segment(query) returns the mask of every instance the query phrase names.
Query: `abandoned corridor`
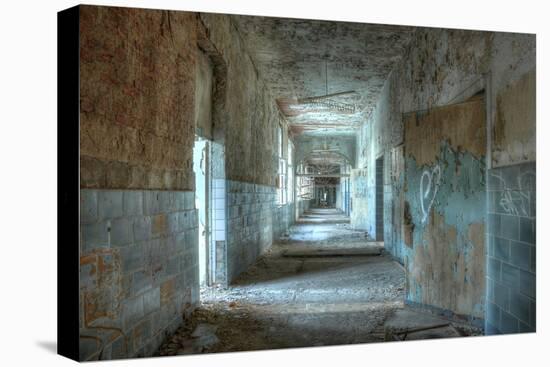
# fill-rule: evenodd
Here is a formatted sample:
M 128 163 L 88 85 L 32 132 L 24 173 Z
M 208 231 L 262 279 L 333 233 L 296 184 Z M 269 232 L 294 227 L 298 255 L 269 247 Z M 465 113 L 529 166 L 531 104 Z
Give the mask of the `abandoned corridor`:
M 535 35 L 522 34 L 110 7 L 80 5 L 80 360 L 89 360 L 446 337 L 536 332 L 536 254 Z

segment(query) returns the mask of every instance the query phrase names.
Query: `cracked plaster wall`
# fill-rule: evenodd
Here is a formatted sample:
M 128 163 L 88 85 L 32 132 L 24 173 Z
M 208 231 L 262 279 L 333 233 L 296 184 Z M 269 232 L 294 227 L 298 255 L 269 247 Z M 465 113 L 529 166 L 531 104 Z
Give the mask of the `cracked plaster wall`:
M 385 247 L 400 262 L 405 263 L 409 249 L 406 243 L 415 240 L 407 236 L 403 228 L 418 220 L 418 214 L 406 204 L 407 184 L 405 174 L 406 158 L 402 143 L 404 139 L 404 113 L 462 102 L 484 89 L 486 93 L 486 115 L 489 126 L 484 155 L 491 157 L 486 167 L 505 167 L 511 164 L 535 161 L 535 35 L 439 29 L 418 28 L 404 56 L 392 70 L 385 84 L 375 108 L 358 130 L 356 148 L 356 168 L 354 172 L 352 226 L 364 229 L 376 237 L 375 218 L 375 160 L 383 154 L 385 159 L 384 186 L 384 212 L 386 225 L 384 229 Z M 411 288 L 408 298 L 432 305 L 481 318 L 485 317 L 485 301 L 468 308 L 449 303 L 450 298 L 442 300 L 439 293 L 427 298 L 415 297 L 415 290 Z M 421 266 L 408 268 L 417 272 L 426 270 Z M 480 255 L 485 259 L 486 243 Z M 460 246 L 459 242 L 452 240 L 451 245 Z M 483 206 L 482 211 L 486 217 L 487 208 Z M 439 150 L 439 144 L 429 148 Z M 409 278 L 414 278 L 415 274 L 409 273 Z

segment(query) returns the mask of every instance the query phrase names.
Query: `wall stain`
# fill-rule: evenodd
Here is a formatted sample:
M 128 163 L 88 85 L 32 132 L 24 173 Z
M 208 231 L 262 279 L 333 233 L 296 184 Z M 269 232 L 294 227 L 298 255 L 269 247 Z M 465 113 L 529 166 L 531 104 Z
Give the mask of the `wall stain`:
M 427 114 L 407 120 L 405 127 L 405 202 L 410 216 L 408 228 L 412 230 L 412 244 L 405 242 L 404 251 L 408 273 L 407 300 L 416 303 L 438 307 L 456 314 L 484 318 L 485 278 L 485 244 L 484 240 L 486 208 L 484 116 L 481 112 L 483 105 L 481 100 L 434 110 Z
M 536 72 L 534 68 L 529 72 L 524 75 L 524 76 L 497 95 L 497 104 L 496 119 L 494 127 L 493 161 L 495 166 L 499 166 L 530 161 L 534 161 L 536 157 Z

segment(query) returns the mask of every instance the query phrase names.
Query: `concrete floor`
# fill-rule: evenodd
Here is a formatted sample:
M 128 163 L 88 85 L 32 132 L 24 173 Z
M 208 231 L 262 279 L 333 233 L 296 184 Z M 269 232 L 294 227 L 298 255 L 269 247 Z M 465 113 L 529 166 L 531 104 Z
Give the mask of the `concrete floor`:
M 254 350 L 377 342 L 385 340 L 385 324 L 398 323 L 415 326 L 415 320 L 420 320 L 413 311 L 401 312 L 404 307 L 405 275 L 403 269 L 381 250 L 380 256 L 361 256 L 361 251 L 345 256 L 350 249 L 363 250 L 369 253 L 383 248 L 383 243 L 369 241 L 364 232 L 351 230 L 346 216 L 329 209 L 317 209 L 307 213 L 292 227 L 288 236 L 280 240 L 228 289 L 206 288 L 201 291 L 201 305 L 194 313 L 190 321 L 179 329 L 173 337 L 166 341 L 159 351 L 159 355 L 166 355 Z M 339 256 L 315 256 L 316 251 L 321 250 L 343 250 Z M 307 254 L 299 257 L 282 256 L 287 250 L 301 249 Z M 209 330 L 209 334 L 198 337 L 190 337 L 200 324 L 200 330 Z

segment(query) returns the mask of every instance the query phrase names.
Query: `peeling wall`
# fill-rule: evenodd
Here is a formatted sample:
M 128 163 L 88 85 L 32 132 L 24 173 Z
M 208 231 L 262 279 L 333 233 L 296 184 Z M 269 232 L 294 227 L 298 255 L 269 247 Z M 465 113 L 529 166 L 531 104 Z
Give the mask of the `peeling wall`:
M 222 100 L 216 100 L 215 104 L 222 107 L 218 119 L 214 121 L 214 129 L 223 133 L 217 140 L 224 145 L 228 219 L 227 233 L 225 237 L 227 249 L 227 282 L 230 283 L 272 245 L 273 239 L 286 230 L 294 220 L 294 205 L 287 204 L 280 207 L 277 205 L 276 182 L 278 164 L 277 128 L 283 127 L 283 157 L 287 159 L 288 130 L 286 124 L 281 118 L 275 103 L 264 82 L 260 77 L 239 32 L 233 23 L 232 17 L 226 15 L 201 13 L 200 20 L 211 45 L 219 55 L 220 60 L 226 65 L 226 73 L 224 77 Z
M 357 220 L 353 220 L 354 213 L 352 211 L 352 225 L 356 228 L 366 230 L 372 238 L 378 237 L 376 230 L 376 169 L 375 160 L 383 156 L 384 162 L 383 183 L 384 201 L 391 203 L 392 198 L 388 167 L 391 167 L 391 159 L 388 148 L 399 143 L 402 139 L 401 130 L 396 138 L 394 128 L 397 124 L 396 119 L 400 118 L 395 88 L 393 88 L 395 79 L 392 73 L 381 91 L 381 97 L 372 113 L 358 131 L 356 137 L 356 168 L 363 170 L 362 174 L 363 178 L 359 178 L 363 182 L 352 183 L 352 187 L 360 190 L 354 194 L 358 200 L 354 200 L 354 207 L 363 212 L 354 214 Z M 391 216 L 392 211 L 384 207 L 385 223 Z M 390 238 L 389 232 L 392 226 L 385 226 L 384 238 Z
M 80 351 L 80 360 L 117 359 L 152 355 L 167 335 L 174 332 L 184 320 L 183 315 L 188 315 L 197 306 L 199 297 L 198 244 L 198 228 L 197 211 L 194 207 L 194 193 L 181 191 L 133 190 L 110 190 L 84 189 L 80 194 Z
M 196 15 L 191 13 L 110 7 L 80 6 L 80 221 L 80 360 L 113 359 L 152 355 L 166 336 L 177 328 L 184 320 L 183 315 L 192 311 L 198 302 L 198 241 L 197 212 L 194 206 L 194 175 L 192 169 L 192 152 L 195 126 Z
M 226 175 L 228 180 L 274 186 L 278 163 L 275 159 L 277 154 L 276 137 L 276 131 L 279 121 L 279 116 L 275 101 L 269 93 L 265 85 L 258 75 L 255 67 L 243 43 L 240 35 L 228 15 L 201 13 L 200 18 L 208 32 L 208 36 L 227 66 L 227 74 L 225 87 L 224 114 L 223 126 L 226 157 Z
M 485 215 L 486 211 L 485 158 L 485 148 L 486 141 L 484 104 L 482 99 L 432 110 L 426 113 L 413 113 L 405 117 L 405 128 L 404 155 L 405 159 L 404 198 L 411 217 L 412 240 L 405 248 L 404 261 L 407 272 L 407 301 L 423 305 L 429 305 L 461 315 L 484 319 L 485 278 Z
M 412 163 L 406 156 L 403 148 L 405 119 L 402 115 L 414 111 L 432 110 L 437 107 L 464 102 L 483 90 L 486 106 L 483 112 L 487 118 L 487 144 L 475 147 L 473 156 L 479 157 L 482 153 L 487 159 L 486 168 L 507 166 L 511 164 L 535 161 L 535 35 L 426 28 L 417 28 L 403 57 L 392 70 L 387 79 L 375 107 L 357 131 L 356 156 L 356 168 L 364 173 L 353 178 L 352 188 L 361 187 L 360 200 L 356 198 L 358 192 L 354 192 L 352 225 L 367 230 L 371 236 L 376 237 L 375 198 L 375 159 L 384 155 L 384 211 L 385 223 L 392 223 L 384 228 L 385 248 L 399 261 L 403 263 L 414 242 L 421 239 L 411 235 L 410 229 L 418 219 L 418 215 L 406 200 L 408 186 L 405 182 L 405 165 L 410 167 Z M 434 153 L 442 154 L 441 145 L 421 143 L 417 158 L 428 167 L 433 164 Z M 419 134 L 429 139 L 433 132 L 419 129 Z M 484 316 L 477 307 L 467 314 Z M 439 227 L 442 234 L 446 231 L 445 227 Z M 451 151 L 456 151 L 460 147 L 455 146 Z
M 281 121 L 273 99 L 268 92 L 228 16 L 223 15 L 127 8 L 81 6 L 80 53 L 81 101 L 80 109 L 81 213 L 81 360 L 104 359 L 152 355 L 166 334 L 174 331 L 183 322 L 182 313 L 191 311 L 198 303 L 198 241 L 197 212 L 194 206 L 194 176 L 192 168 L 192 155 L 195 133 L 214 140 L 223 162 L 214 162 L 214 178 L 241 187 L 260 187 L 273 195 L 262 195 L 262 202 L 239 203 L 234 208 L 223 201 L 219 204 L 238 213 L 232 226 L 227 227 L 217 249 L 230 255 L 219 271 L 223 271 L 221 279 L 232 280 L 272 244 L 273 236 L 287 229 L 294 218 L 294 206 L 275 207 L 275 179 L 277 170 L 276 129 Z M 247 254 L 243 263 L 235 260 L 239 253 Z M 264 218 L 256 221 L 255 213 L 261 213 Z M 245 221 L 244 232 L 236 223 Z
M 501 166 L 508 165 L 520 162 L 530 162 L 535 161 L 536 148 L 536 89 L 535 85 L 536 81 L 536 77 L 535 70 L 533 69 L 498 93 L 496 104 L 496 118 L 493 133 L 494 138 L 493 149 L 493 158 L 496 165 Z
M 80 153 L 81 187 L 100 188 L 193 190 L 192 149 L 194 138 L 194 111 L 196 46 L 195 17 L 192 13 L 108 7 L 80 6 Z
M 213 121 L 212 120 L 213 102 L 214 79 L 214 67 L 208 55 L 200 50 L 197 53 L 197 60 L 195 90 L 195 98 L 196 102 L 195 115 L 195 133 L 200 136 L 209 139 L 213 139 L 212 128 Z
M 356 168 L 367 170 L 367 197 L 370 202 L 374 200 L 375 184 L 375 160 L 383 154 L 385 158 L 384 182 L 386 195 L 384 199 L 387 203 L 384 212 L 386 217 L 405 211 L 398 199 L 402 194 L 398 171 L 393 167 L 392 152 L 399 147 L 403 140 L 403 113 L 431 108 L 464 101 L 481 90 L 485 91 L 491 133 L 488 139 L 493 166 L 534 160 L 535 145 L 523 143 L 534 139 L 534 105 L 535 35 L 424 28 L 418 28 L 403 58 L 393 69 L 387 79 L 375 108 L 357 132 L 356 156 Z M 404 240 L 399 235 L 400 230 L 386 226 L 385 231 L 386 246 L 397 257 Z M 359 225 L 375 236 L 374 201 L 368 211 L 356 216 L 362 223 L 352 220 L 352 224 Z M 511 106 L 523 105 L 512 114 L 505 118 L 497 116 L 497 99 L 504 107 L 504 98 L 513 99 L 513 94 L 524 94 L 518 101 L 509 101 Z M 513 142 L 502 141 L 502 135 L 511 137 Z

